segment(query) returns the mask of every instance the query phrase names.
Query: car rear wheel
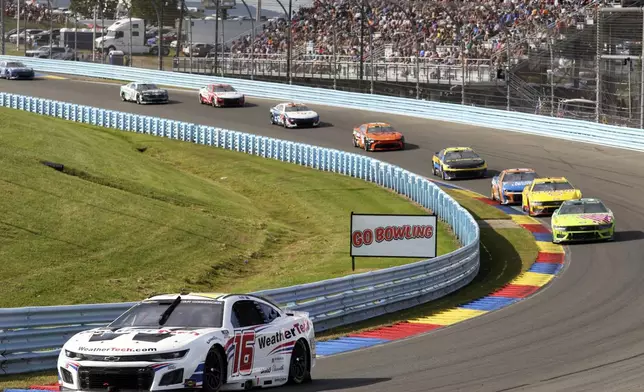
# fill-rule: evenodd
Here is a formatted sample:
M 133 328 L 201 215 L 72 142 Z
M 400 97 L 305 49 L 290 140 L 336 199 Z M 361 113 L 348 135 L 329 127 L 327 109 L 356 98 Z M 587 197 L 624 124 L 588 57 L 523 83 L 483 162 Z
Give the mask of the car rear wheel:
M 293 384 L 301 384 L 311 380 L 309 361 L 310 361 L 310 357 L 308 349 L 302 338 L 295 343 L 291 357 L 288 380 Z
M 204 392 L 219 392 L 224 384 L 225 376 L 225 368 L 223 358 L 220 350 L 213 346 L 208 353 L 206 358 L 203 377 L 203 388 Z

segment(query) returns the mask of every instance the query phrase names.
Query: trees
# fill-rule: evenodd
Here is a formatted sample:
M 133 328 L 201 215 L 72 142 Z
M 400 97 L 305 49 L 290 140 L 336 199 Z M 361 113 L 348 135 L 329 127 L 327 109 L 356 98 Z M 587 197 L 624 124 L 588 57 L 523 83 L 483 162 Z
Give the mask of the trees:
M 179 12 L 178 5 L 181 0 L 125 0 L 123 5 L 125 9 L 131 6 L 131 16 L 144 19 L 149 25 L 156 25 L 158 20 L 157 10 L 163 14 L 163 24 L 167 26 L 174 26 L 176 20 L 179 16 Z M 114 16 L 119 4 L 120 0 L 71 0 L 69 8 L 72 12 L 90 18 L 93 14 L 96 7 L 100 16 L 101 9 L 106 17 L 110 18 Z
M 78 15 L 82 15 L 89 18 L 93 16 L 95 8 L 99 13 L 103 10 L 103 14 L 110 17 L 115 14 L 119 1 L 120 0 L 71 0 L 70 3 L 69 10 Z
M 159 15 L 156 13 L 159 12 L 163 14 L 163 26 L 175 26 L 175 21 L 179 16 L 179 0 L 130 0 L 132 8 L 132 16 L 144 19 L 150 24 L 157 24 Z

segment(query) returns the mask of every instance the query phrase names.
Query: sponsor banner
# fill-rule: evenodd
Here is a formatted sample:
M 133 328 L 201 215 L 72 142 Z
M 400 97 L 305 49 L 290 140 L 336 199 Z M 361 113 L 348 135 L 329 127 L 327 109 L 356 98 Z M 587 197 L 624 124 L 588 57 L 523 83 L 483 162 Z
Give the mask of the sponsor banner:
M 355 257 L 398 257 L 421 258 L 432 258 L 437 256 L 437 215 L 397 215 L 375 214 L 351 214 L 351 239 L 350 256 Z

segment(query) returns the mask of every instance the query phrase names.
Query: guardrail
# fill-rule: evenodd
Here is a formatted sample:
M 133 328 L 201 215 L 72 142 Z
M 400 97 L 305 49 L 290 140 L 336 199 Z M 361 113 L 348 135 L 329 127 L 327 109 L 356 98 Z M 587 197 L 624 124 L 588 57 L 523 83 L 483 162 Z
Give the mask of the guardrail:
M 403 266 L 290 287 L 267 290 L 255 293 L 272 298 L 276 302 L 291 309 L 309 312 L 318 332 L 407 308 L 441 297 L 466 285 L 477 275 L 479 267 L 479 228 L 472 216 L 437 186 L 425 178 L 398 167 L 366 156 L 212 127 L 37 98 L 4 93 L 0 93 L 0 106 L 21 110 L 83 123 L 164 137 L 233 150 L 363 179 L 393 190 L 434 211 L 439 218 L 450 225 L 463 247 L 449 254 Z M 59 349 L 70 336 L 79 331 L 108 323 L 132 304 L 117 304 L 81 305 L 0 309 L 0 372 L 8 374 L 54 369 Z
M 640 151 L 644 151 L 644 133 L 635 129 L 594 123 L 585 121 L 558 118 L 493 109 L 488 109 L 452 104 L 379 95 L 344 92 L 327 89 L 239 79 L 215 77 L 101 64 L 70 62 L 56 60 L 27 58 L 18 56 L 0 56 L 0 60 L 20 61 L 38 71 L 71 75 L 154 83 L 161 83 L 167 86 L 197 89 L 208 83 L 229 83 L 242 92 L 253 97 L 301 101 L 305 103 L 373 111 L 467 124 L 524 133 Z

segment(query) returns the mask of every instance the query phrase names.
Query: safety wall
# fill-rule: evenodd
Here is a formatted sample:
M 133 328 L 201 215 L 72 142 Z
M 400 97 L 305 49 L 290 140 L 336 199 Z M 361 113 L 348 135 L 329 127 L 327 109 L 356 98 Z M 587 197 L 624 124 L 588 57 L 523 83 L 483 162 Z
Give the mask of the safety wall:
M 395 191 L 431 210 L 450 226 L 463 246 L 450 254 L 398 267 L 306 284 L 257 292 L 290 309 L 309 312 L 317 332 L 353 323 L 427 302 L 450 293 L 470 283 L 479 271 L 479 227 L 471 215 L 431 181 L 399 167 L 362 155 L 212 127 L 19 95 L 0 93 L 0 106 L 83 123 L 217 147 L 359 178 Z M 0 374 L 21 373 L 54 368 L 60 347 L 76 332 L 108 323 L 133 304 L 129 303 L 102 304 L 0 309 Z

